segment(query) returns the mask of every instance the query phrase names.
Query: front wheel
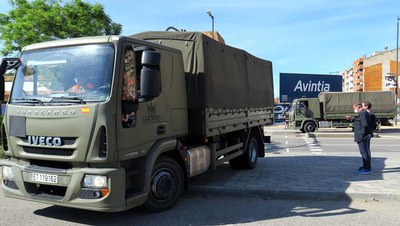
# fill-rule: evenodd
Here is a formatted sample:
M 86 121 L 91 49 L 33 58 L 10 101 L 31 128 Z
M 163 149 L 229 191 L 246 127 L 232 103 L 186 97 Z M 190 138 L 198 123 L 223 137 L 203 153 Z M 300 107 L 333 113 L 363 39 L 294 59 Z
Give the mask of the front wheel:
M 316 130 L 316 126 L 315 123 L 311 122 L 307 122 L 304 126 L 305 133 L 306 132 L 314 132 Z
M 184 178 L 183 173 L 181 168 L 177 162 L 170 158 L 164 157 L 160 157 L 156 162 L 153 169 L 151 178 L 150 183 L 150 189 L 148 197 L 144 205 L 146 209 L 152 212 L 158 212 L 166 210 L 172 207 L 177 201 L 184 188 Z

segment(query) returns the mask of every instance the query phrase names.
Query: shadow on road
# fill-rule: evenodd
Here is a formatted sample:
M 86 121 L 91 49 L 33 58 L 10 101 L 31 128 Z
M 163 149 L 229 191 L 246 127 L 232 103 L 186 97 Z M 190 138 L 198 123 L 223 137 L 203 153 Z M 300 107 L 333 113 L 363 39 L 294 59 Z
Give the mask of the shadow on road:
M 315 217 L 325 217 L 359 213 L 365 210 L 351 208 L 351 198 L 345 192 L 353 186 L 361 190 L 364 185 L 372 186 L 383 181 L 382 173 L 400 172 L 400 168 L 384 169 L 384 158 L 373 158 L 374 171 L 371 175 L 359 175 L 355 173 L 361 161 L 359 157 L 325 156 L 277 156 L 259 160 L 257 168 L 253 170 L 233 170 L 227 165 L 223 165 L 215 171 L 210 171 L 193 179 L 190 185 L 192 191 L 185 193 L 180 201 L 173 209 L 162 213 L 152 214 L 145 212 L 139 208 L 117 213 L 102 213 L 54 206 L 34 211 L 36 215 L 53 218 L 75 223 L 95 225 L 206 225 L 250 223 L 272 219 L 286 218 L 294 216 Z M 255 204 L 246 200 L 256 200 Z
M 35 211 L 36 215 L 52 218 L 67 222 L 67 224 L 110 225 L 210 225 L 233 224 L 256 223 L 261 221 L 265 222 L 269 220 L 284 219 L 294 217 L 323 218 L 341 215 L 350 215 L 365 212 L 365 210 L 353 208 L 349 207 L 350 203 L 343 204 L 343 202 L 325 201 L 314 201 L 292 200 L 288 201 L 284 200 L 273 200 L 242 196 L 237 198 L 222 196 L 185 194 L 183 197 L 172 210 L 154 214 L 145 212 L 140 209 L 136 209 L 115 213 L 101 213 L 53 206 Z M 297 223 L 293 222 L 290 224 L 294 225 Z

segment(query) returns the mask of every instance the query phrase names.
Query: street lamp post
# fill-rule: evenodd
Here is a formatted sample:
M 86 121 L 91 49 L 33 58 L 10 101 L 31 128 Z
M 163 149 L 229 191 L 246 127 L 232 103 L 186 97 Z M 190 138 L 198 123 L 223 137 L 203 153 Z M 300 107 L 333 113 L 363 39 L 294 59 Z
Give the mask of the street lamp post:
M 395 93 L 395 110 L 396 108 L 395 117 L 395 124 L 397 127 L 397 108 L 398 90 L 398 66 L 399 68 L 398 62 L 399 64 L 398 60 L 399 44 L 399 22 L 400 18 L 398 15 L 397 22 L 397 34 L 396 51 L 396 76 Z
M 207 12 L 207 14 L 211 17 L 212 21 L 212 37 L 214 40 L 214 17 L 209 9 Z

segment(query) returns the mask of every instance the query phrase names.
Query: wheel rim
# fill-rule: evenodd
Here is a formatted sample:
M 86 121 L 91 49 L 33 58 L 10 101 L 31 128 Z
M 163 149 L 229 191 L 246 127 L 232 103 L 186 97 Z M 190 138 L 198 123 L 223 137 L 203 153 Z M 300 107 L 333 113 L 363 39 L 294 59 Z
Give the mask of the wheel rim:
M 307 131 L 312 132 L 314 131 L 314 126 L 310 124 L 310 125 L 307 126 Z
M 257 157 L 257 144 L 254 142 L 252 142 L 250 148 L 250 153 L 249 151 L 250 157 L 251 158 L 249 158 L 252 163 L 254 163 L 256 161 Z
M 153 197 L 160 200 L 164 200 L 168 198 L 175 192 L 177 188 L 176 183 L 176 179 L 172 173 L 167 169 L 160 169 L 154 174 L 152 178 L 151 189 L 151 193 Z

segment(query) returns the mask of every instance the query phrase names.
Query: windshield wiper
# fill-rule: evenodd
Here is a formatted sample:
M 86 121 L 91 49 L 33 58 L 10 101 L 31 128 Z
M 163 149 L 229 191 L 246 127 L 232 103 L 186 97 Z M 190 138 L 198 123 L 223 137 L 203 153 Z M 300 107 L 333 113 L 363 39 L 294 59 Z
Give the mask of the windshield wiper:
M 44 106 L 44 104 L 42 100 L 35 98 L 20 98 L 18 99 L 12 99 L 12 102 L 21 103 L 27 103 L 38 104 L 42 106 Z
M 63 96 L 59 97 L 53 97 L 51 100 L 51 102 L 62 102 L 73 103 L 86 104 L 86 102 L 81 98 L 77 96 Z

